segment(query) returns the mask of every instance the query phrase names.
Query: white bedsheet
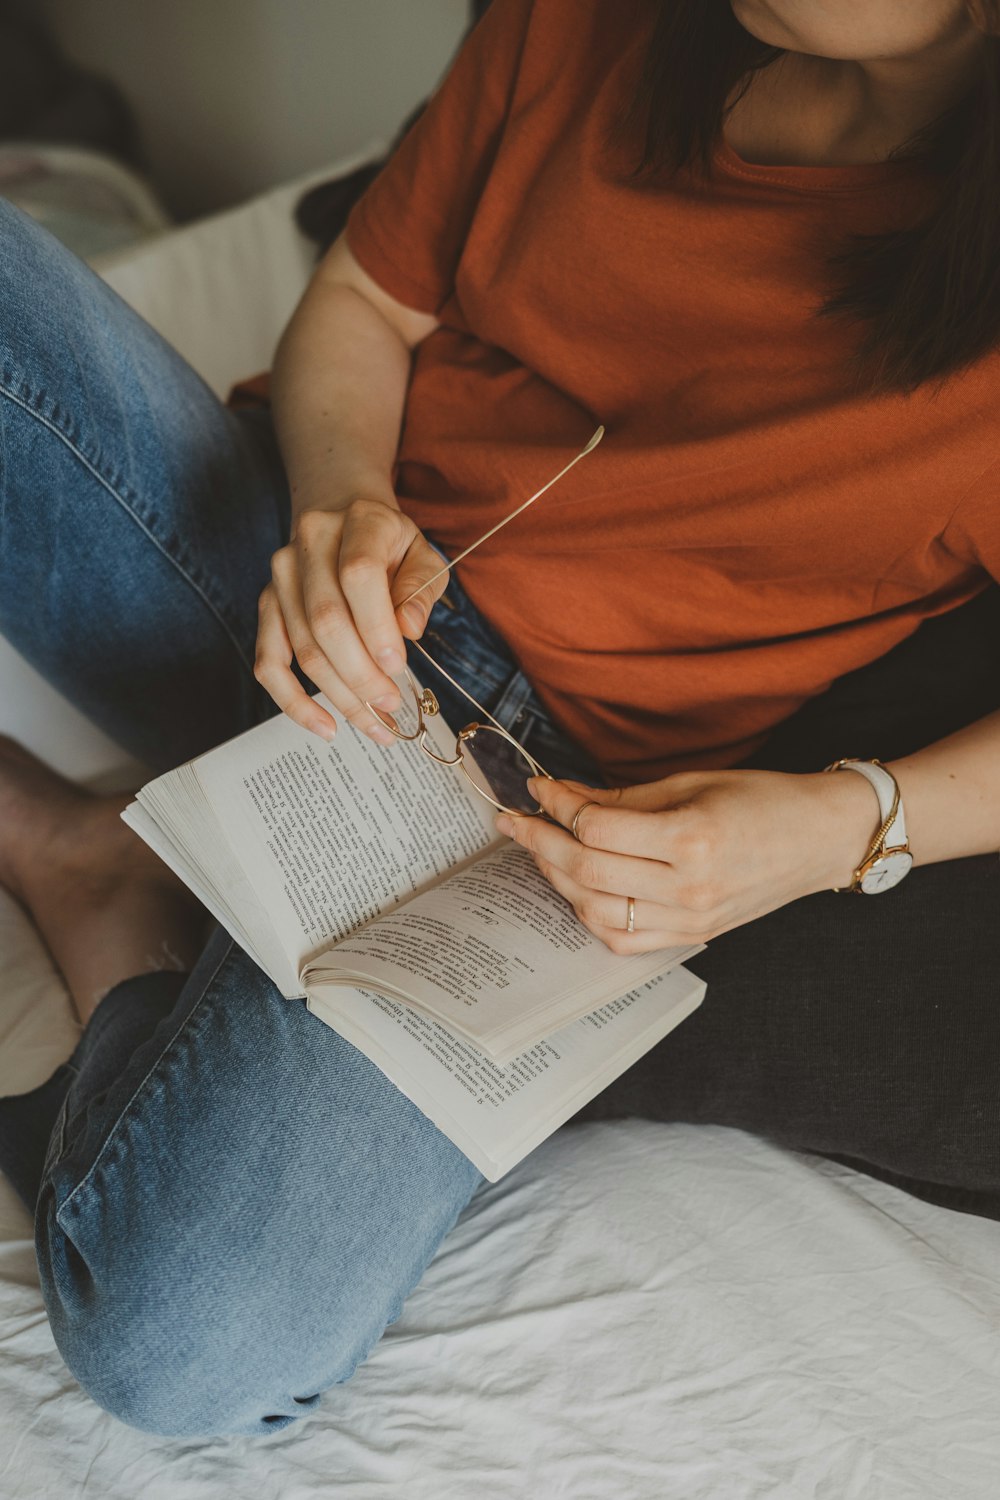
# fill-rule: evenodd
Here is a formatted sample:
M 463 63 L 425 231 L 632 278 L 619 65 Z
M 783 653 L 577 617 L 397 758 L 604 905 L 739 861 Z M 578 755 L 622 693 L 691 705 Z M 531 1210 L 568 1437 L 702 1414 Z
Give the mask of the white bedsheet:
M 820 1159 L 787 1153 L 739 1132 L 635 1123 L 566 1128 L 500 1183 L 483 1189 L 450 1235 L 399 1320 L 351 1382 L 328 1393 L 320 1410 L 298 1427 L 262 1439 L 174 1442 L 136 1433 L 100 1411 L 76 1387 L 53 1345 L 39 1292 L 27 1214 L 0 1179 L 0 1498 L 25 1500 L 373 1500 L 798 1500 L 992 1500 L 1000 1473 L 1000 1224 L 940 1209 Z M 11 1092 L 39 1082 L 72 1045 L 74 1030 L 63 994 L 22 914 L 0 894 L 4 989 L 0 1004 L 0 1091 Z

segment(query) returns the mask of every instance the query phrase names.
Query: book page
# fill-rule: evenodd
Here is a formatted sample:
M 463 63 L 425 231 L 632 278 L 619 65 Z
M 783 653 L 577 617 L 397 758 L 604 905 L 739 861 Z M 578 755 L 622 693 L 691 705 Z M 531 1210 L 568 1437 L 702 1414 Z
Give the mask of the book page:
M 339 733 L 331 745 L 280 715 L 193 761 L 193 769 L 225 835 L 287 953 L 300 962 L 495 842 L 492 807 L 471 789 L 459 769 L 438 764 L 412 742 L 379 747 L 338 717 Z M 440 753 L 453 754 L 454 738 L 440 721 L 429 720 Z
M 329 990 L 309 997 L 309 1008 L 371 1059 L 492 1181 L 501 1175 L 692 1012 L 704 997 L 705 983 L 680 966 L 578 1020 L 499 1067 L 442 1026 L 397 1003 L 373 993 L 354 989 Z
M 271 978 L 287 999 L 302 995 L 298 972 L 282 951 L 275 937 L 266 913 L 261 908 L 238 865 L 227 854 L 224 841 L 220 840 L 219 856 L 210 875 L 192 862 L 184 847 L 175 842 L 162 820 L 154 817 L 146 806 L 137 801 L 130 804 L 121 814 L 123 821 L 136 832 L 177 876 L 185 882 L 212 915 Z M 202 811 L 209 826 L 215 820 L 207 805 Z
M 582 925 L 569 903 L 545 879 L 526 850 L 509 842 L 338 944 L 307 967 L 302 977 L 308 994 L 336 981 L 370 988 L 418 1007 L 500 1062 L 562 1025 L 677 964 L 694 951 L 690 946 L 625 957 L 613 953 Z

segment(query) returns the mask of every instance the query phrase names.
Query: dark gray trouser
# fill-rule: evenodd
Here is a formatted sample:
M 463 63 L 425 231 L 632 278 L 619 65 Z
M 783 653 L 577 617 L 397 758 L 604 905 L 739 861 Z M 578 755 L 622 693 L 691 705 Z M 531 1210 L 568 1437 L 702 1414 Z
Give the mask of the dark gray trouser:
M 895 890 L 873 897 L 826 893 L 808 897 L 717 938 L 689 966 L 708 982 L 708 999 L 697 1012 L 584 1110 L 579 1118 L 604 1119 L 632 1115 L 734 1126 L 842 1161 L 936 1203 L 1000 1219 L 1000 857 L 992 854 L 915 869 Z M 750 764 L 775 770 L 813 771 L 843 755 L 892 759 L 921 748 L 1000 707 L 1000 587 L 992 585 L 972 602 L 933 620 L 885 657 L 841 679 L 786 723 Z

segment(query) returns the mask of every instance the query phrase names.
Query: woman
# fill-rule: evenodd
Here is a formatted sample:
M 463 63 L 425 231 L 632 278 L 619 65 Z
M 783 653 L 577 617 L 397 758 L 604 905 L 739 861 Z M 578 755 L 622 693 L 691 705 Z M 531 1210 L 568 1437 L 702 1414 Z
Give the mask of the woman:
M 552 820 L 503 820 L 592 930 L 621 952 L 706 937 L 704 1007 L 583 1113 L 727 1122 L 837 1158 L 951 1206 L 1000 1218 L 996 1088 L 1000 790 L 995 463 L 998 426 L 998 7 L 979 0 L 670 1 L 495 0 L 425 115 L 357 208 L 287 328 L 272 377 L 275 450 L 266 420 L 227 413 L 158 338 L 36 227 L 4 211 L 2 630 L 100 723 L 153 765 L 170 766 L 280 708 L 320 736 L 336 732 L 309 686 L 381 744 L 406 639 L 426 635 L 436 657 L 562 781 L 538 792 Z M 35 1209 L 39 1266 L 54 1334 L 68 1365 L 96 1401 L 137 1427 L 175 1435 L 267 1431 L 300 1417 L 369 1352 L 481 1180 L 469 1162 L 365 1060 L 298 1005 L 288 1003 L 221 931 L 202 950 L 202 913 L 117 821 L 119 802 L 85 798 L 12 747 L 5 751 L 0 878 L 29 908 L 66 976 L 86 1027 L 73 1059 L 46 1084 L 0 1108 L 2 1164 Z M 582 445 L 599 419 L 609 433 L 564 491 L 544 498 L 443 580 L 394 611 L 440 564 L 483 533 Z M 881 757 L 889 772 L 823 772 L 848 756 Z M 861 879 L 898 887 L 856 900 L 834 893 Z M 452 723 L 463 702 L 441 690 Z

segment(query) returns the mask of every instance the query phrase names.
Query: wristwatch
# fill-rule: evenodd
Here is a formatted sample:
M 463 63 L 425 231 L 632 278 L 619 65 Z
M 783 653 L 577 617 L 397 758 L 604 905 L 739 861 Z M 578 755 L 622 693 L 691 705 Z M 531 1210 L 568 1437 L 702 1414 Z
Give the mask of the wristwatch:
M 913 858 L 908 846 L 903 808 L 898 785 L 894 776 L 876 759 L 866 761 L 853 758 L 844 758 L 836 761 L 823 769 L 830 771 L 843 769 L 855 771 L 870 782 L 878 799 L 881 823 L 854 875 L 850 887 L 833 888 L 867 894 L 883 893 L 897 885 L 909 872 L 913 865 Z

